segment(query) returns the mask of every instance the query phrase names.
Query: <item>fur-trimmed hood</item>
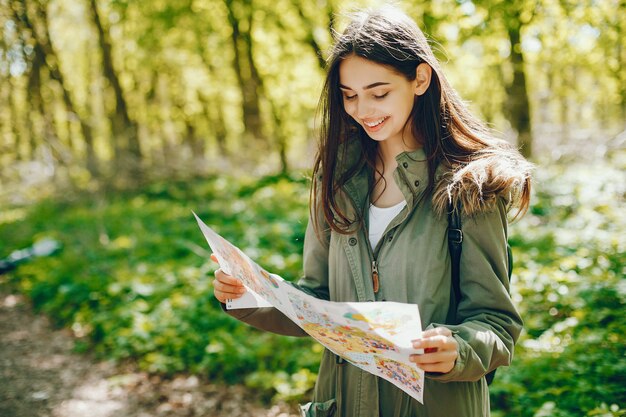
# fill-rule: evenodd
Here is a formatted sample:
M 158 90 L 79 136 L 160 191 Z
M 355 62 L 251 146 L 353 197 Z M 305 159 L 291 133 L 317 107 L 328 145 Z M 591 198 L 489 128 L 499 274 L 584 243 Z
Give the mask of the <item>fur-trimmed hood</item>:
M 448 212 L 449 202 L 456 208 L 460 207 L 464 215 L 471 216 L 493 209 L 498 199 L 503 198 L 507 204 L 508 208 L 518 207 L 522 212 L 525 207 L 524 201 L 530 191 L 529 181 L 533 165 L 523 158 L 516 149 L 500 147 L 479 152 L 471 162 L 451 168 L 442 164 L 439 169 L 432 196 L 432 205 L 434 210 L 439 216 Z

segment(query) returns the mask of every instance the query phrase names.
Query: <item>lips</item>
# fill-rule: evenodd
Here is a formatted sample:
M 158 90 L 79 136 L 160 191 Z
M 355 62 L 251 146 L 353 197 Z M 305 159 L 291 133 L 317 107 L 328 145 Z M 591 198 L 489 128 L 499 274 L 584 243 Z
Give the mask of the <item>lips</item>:
M 384 124 L 389 117 L 390 116 L 386 116 L 376 119 L 371 119 L 367 121 L 363 121 L 364 127 L 369 131 L 374 132 L 380 129 Z

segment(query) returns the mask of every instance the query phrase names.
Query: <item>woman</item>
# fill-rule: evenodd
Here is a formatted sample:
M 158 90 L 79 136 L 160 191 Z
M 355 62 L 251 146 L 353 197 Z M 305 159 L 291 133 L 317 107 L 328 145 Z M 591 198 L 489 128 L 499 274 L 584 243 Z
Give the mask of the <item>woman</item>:
M 320 103 L 322 123 L 319 150 L 314 167 L 310 219 L 305 238 L 303 275 L 298 287 L 319 298 L 335 301 L 391 301 L 418 304 L 425 332 L 414 344 L 416 351 L 411 360 L 426 372 L 423 406 L 393 385 L 343 361 L 325 349 L 312 402 L 306 409 L 306 415 L 367 416 L 489 416 L 489 395 L 485 375 L 499 366 L 509 364 L 523 323 L 509 296 L 507 249 L 507 210 L 516 205 L 520 214 L 528 208 L 530 189 L 529 165 L 514 148 L 493 137 L 489 130 L 467 110 L 445 78 L 422 32 L 408 16 L 391 7 L 356 14 L 334 46 Z M 457 305 L 451 294 L 451 260 L 448 248 L 448 209 L 460 210 L 463 221 L 463 249 L 460 264 L 461 297 Z M 273 308 L 228 311 L 233 316 L 256 327 L 282 334 L 303 335 L 303 331 Z M 238 281 L 218 270 L 214 287 L 217 300 L 240 297 L 244 290 Z M 451 307 L 457 324 L 447 324 Z

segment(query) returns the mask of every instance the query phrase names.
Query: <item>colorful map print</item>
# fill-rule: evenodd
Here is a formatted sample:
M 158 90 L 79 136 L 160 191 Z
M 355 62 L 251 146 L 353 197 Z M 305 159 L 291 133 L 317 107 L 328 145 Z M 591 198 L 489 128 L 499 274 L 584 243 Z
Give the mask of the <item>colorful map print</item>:
M 370 354 L 366 354 L 351 352 L 345 352 L 343 355 L 345 359 L 354 364 L 355 365 L 363 367 L 369 366 L 373 366 L 373 356 Z
M 248 290 L 242 297 L 226 302 L 227 309 L 250 308 L 264 306 L 275 307 L 325 347 L 356 366 L 391 382 L 423 404 L 423 389 L 424 373 L 408 360 L 413 351 L 411 340 L 421 335 L 421 322 L 417 305 L 388 302 L 333 302 L 315 298 L 294 285 L 260 267 L 239 249 L 224 239 L 207 226 L 196 216 L 200 228 L 224 271 L 241 280 Z
M 335 325 L 331 327 L 322 326 L 318 324 L 305 322 L 302 327 L 308 334 L 321 341 L 327 347 L 334 352 L 339 354 L 351 352 L 372 354 L 379 353 L 386 351 L 397 351 L 397 349 L 393 344 L 379 336 L 367 333 L 360 329 L 355 327 Z
M 397 330 L 402 324 L 407 322 L 411 318 L 408 316 L 398 316 L 387 310 L 381 309 L 378 310 L 370 311 L 368 317 L 366 317 L 362 314 L 351 312 L 344 313 L 344 317 L 351 320 L 367 323 L 369 330 L 384 330 L 390 334 L 397 334 Z
M 422 376 L 415 365 L 411 365 L 380 356 L 375 356 L 376 366 L 377 370 L 384 376 L 386 376 L 388 380 L 406 391 L 405 387 L 407 387 L 413 391 L 415 395 L 422 395 L 422 390 L 423 380 Z

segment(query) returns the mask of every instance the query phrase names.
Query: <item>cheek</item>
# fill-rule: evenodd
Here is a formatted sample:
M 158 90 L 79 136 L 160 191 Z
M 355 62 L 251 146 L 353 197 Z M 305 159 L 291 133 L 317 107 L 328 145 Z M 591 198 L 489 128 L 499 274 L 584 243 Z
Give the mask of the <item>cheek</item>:
M 351 102 L 345 102 L 344 100 L 344 109 L 347 114 L 353 118 L 355 118 L 356 108 L 356 107 L 355 103 Z
M 414 94 L 410 94 L 406 96 L 405 107 L 407 109 L 408 113 L 410 113 L 415 105 L 416 101 L 415 100 L 416 96 Z
M 412 110 L 414 104 L 412 98 L 406 97 L 399 98 L 392 103 L 391 102 L 385 107 L 385 111 L 394 115 L 395 115 L 397 120 L 401 120 L 403 122 L 405 118 L 409 116 Z

